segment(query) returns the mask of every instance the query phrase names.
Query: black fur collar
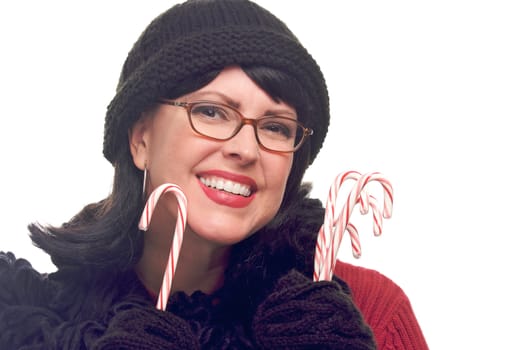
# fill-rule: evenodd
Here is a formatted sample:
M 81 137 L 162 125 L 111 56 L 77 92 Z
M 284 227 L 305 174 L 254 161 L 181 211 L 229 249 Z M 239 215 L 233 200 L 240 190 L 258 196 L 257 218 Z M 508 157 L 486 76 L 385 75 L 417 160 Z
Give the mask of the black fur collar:
M 23 345 L 38 345 L 46 349 L 63 348 L 111 348 L 117 344 L 123 349 L 132 349 L 139 345 L 150 348 L 206 349 L 252 349 L 255 343 L 253 330 L 268 329 L 254 326 L 255 314 L 262 313 L 261 306 L 276 290 L 277 283 L 284 283 L 285 278 L 310 290 L 313 271 L 313 257 L 317 234 L 323 219 L 324 211 L 319 200 L 307 198 L 308 189 L 303 189 L 288 208 L 284 209 L 271 223 L 247 240 L 235 246 L 231 256 L 231 263 L 226 271 L 224 286 L 212 296 L 198 292 L 190 296 L 177 292 L 169 301 L 167 312 L 156 311 L 153 307 L 153 300 L 132 271 L 122 272 L 85 270 L 81 267 L 60 270 L 48 276 L 39 275 L 26 260 L 16 260 L 12 254 L 0 254 L 0 348 L 17 348 Z M 152 338 L 152 332 L 159 335 Z

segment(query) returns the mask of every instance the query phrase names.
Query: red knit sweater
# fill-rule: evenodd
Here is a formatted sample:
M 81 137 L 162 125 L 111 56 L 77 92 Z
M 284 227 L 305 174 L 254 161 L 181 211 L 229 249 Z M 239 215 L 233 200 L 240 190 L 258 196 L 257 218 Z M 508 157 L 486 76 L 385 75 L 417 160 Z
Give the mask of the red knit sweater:
M 366 321 L 373 330 L 377 345 L 379 350 L 428 350 L 427 344 L 411 306 L 409 299 L 401 288 L 388 278 L 376 271 L 338 261 L 335 268 L 335 274 L 345 281 L 350 287 L 353 300 L 361 311 Z

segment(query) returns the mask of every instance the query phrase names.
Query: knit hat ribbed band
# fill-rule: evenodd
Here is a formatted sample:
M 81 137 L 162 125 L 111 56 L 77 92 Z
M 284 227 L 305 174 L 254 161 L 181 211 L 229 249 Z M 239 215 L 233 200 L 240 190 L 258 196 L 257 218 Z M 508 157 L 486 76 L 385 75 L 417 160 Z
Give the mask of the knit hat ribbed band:
M 130 52 L 123 67 L 116 94 L 108 107 L 105 123 L 103 154 L 113 164 L 119 153 L 128 150 L 128 130 L 138 119 L 143 111 L 154 105 L 158 98 L 179 92 L 183 94 L 189 92 L 188 85 L 193 78 L 230 65 L 264 66 L 280 70 L 296 78 L 306 91 L 313 107 L 301 121 L 315 131 L 311 139 L 310 164 L 314 159 L 321 147 L 329 126 L 329 99 L 324 78 L 317 63 L 284 24 L 268 11 L 247 0 L 192 0 L 178 4 L 156 18 L 144 31 Z

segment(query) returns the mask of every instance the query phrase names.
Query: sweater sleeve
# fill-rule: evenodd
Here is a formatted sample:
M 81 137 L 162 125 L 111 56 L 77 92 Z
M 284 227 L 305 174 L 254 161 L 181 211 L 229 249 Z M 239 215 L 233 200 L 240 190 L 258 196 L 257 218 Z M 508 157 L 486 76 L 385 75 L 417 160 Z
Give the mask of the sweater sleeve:
M 372 329 L 379 349 L 384 350 L 428 350 L 428 346 L 407 296 L 401 288 L 391 280 L 380 273 L 376 271 L 338 261 L 335 270 L 335 274 L 345 281 L 350 287 L 352 298 L 362 313 L 366 321 Z

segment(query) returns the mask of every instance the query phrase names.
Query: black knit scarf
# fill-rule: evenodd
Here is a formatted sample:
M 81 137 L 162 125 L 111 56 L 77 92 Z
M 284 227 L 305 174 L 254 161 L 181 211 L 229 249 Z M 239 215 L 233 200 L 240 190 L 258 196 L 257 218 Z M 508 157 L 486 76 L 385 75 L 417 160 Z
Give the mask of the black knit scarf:
M 13 255 L 0 253 L 0 349 L 375 349 L 372 333 L 348 295 L 347 285 L 338 280 L 331 282 L 312 282 L 313 254 L 317 232 L 323 216 L 323 210 L 319 201 L 305 198 L 305 194 L 265 228 L 233 248 L 231 263 L 226 272 L 224 286 L 212 295 L 196 292 L 190 296 L 179 291 L 170 298 L 166 311 L 155 310 L 152 298 L 139 281 L 134 272 L 88 271 L 82 267 L 62 269 L 48 276 L 39 274 L 23 259 L 16 260 Z

